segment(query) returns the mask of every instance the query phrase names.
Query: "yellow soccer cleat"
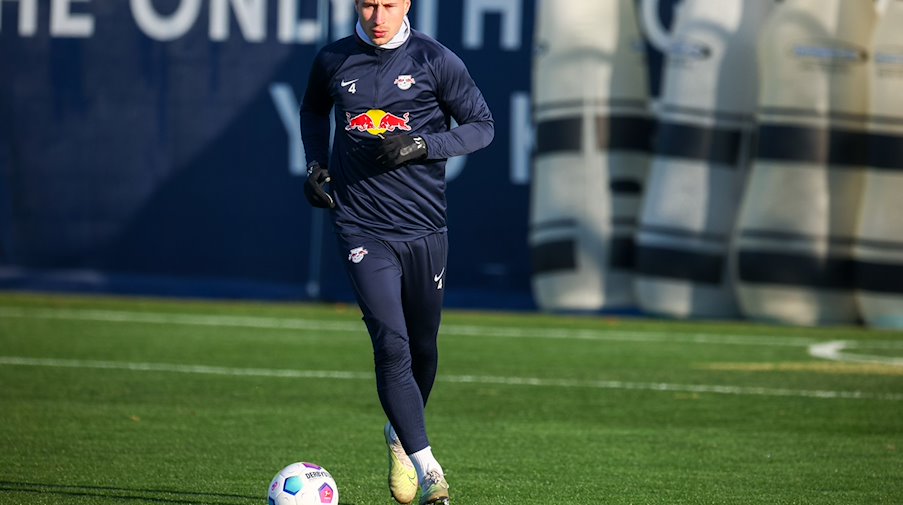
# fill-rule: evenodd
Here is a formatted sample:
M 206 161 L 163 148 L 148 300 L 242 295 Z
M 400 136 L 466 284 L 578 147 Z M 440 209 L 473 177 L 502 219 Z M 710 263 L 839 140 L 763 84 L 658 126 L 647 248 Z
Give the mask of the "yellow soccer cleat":
M 403 505 L 409 504 L 413 502 L 418 488 L 416 471 L 410 459 L 405 452 L 399 440 L 392 441 L 390 434 L 391 425 L 387 422 L 384 431 L 388 452 L 389 467 L 388 478 L 389 488 L 392 496 L 397 502 Z
M 431 471 L 425 477 L 421 485 L 423 491 L 418 505 L 449 505 L 449 495 L 448 491 L 449 487 L 444 475 L 436 471 Z

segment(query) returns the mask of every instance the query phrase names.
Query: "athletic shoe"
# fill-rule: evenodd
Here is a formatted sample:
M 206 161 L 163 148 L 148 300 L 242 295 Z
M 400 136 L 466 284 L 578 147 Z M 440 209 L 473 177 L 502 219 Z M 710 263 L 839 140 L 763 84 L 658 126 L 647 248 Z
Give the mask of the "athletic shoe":
M 448 491 L 449 487 L 444 476 L 435 470 L 427 473 L 421 484 L 423 491 L 418 505 L 449 505 L 449 495 Z
M 392 441 L 390 434 L 390 429 L 391 425 L 387 422 L 384 431 L 388 452 L 389 469 L 388 476 L 388 483 L 391 495 L 399 504 L 406 505 L 413 502 L 418 488 L 416 471 L 411 461 L 399 440 Z

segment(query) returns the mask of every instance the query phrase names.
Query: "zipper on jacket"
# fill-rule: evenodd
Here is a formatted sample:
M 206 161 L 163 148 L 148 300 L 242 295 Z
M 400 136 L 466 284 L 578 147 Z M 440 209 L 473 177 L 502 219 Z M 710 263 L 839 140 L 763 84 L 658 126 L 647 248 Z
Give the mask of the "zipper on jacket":
M 376 62 L 377 60 L 375 76 L 376 76 L 374 87 L 374 108 L 381 109 L 380 100 L 380 91 L 381 73 L 383 69 L 384 57 L 387 52 L 386 50 L 376 49 Z

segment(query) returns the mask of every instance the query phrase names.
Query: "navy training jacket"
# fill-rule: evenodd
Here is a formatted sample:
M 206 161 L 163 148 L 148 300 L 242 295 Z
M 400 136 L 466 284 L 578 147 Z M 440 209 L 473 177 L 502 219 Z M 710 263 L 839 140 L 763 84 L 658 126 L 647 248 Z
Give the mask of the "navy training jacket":
M 320 50 L 314 61 L 300 111 L 301 134 L 308 163 L 314 160 L 328 169 L 332 178 L 331 191 L 337 205 L 332 211 L 337 233 L 368 236 L 386 240 L 409 240 L 446 230 L 445 166 L 447 158 L 470 153 L 487 146 L 494 136 L 494 120 L 481 92 L 477 87 L 461 59 L 446 47 L 424 34 L 412 30 L 407 42 L 395 49 L 381 49 L 365 43 L 355 34 L 332 43 Z M 399 134 L 415 135 L 425 139 L 429 159 L 385 171 L 376 167 L 374 150 L 380 138 Z M 334 105 L 335 109 L 335 132 L 331 158 L 329 154 L 329 114 Z M 451 128 L 452 117 L 460 126 Z

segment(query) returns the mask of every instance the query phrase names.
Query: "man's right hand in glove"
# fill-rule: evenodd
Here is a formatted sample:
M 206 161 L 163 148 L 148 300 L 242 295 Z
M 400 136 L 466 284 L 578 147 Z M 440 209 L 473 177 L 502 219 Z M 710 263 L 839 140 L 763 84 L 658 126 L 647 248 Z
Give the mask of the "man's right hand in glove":
M 307 170 L 308 174 L 308 178 L 304 186 L 304 194 L 308 201 L 313 207 L 320 208 L 334 208 L 335 204 L 334 200 L 324 187 L 332 180 L 327 170 L 321 167 L 317 161 L 313 161 L 308 164 Z

